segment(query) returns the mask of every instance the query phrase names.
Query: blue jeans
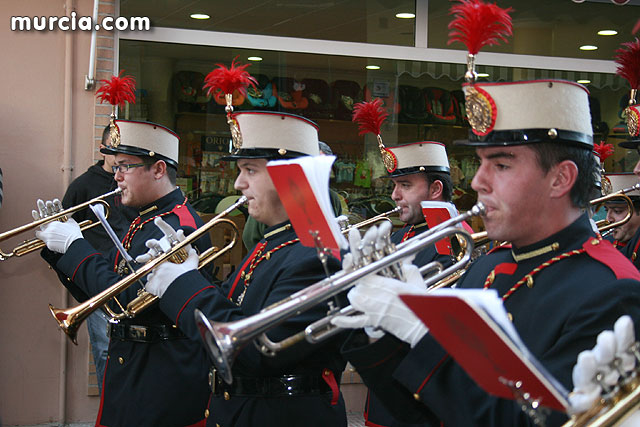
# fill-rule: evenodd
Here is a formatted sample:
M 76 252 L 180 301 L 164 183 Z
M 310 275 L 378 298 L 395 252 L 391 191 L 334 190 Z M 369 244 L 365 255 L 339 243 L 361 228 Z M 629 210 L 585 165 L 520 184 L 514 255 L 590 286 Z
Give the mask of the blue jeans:
M 108 352 L 109 339 L 107 333 L 108 322 L 105 314 L 100 311 L 96 311 L 87 318 L 87 324 L 92 351 L 96 369 L 97 382 L 99 391 L 101 393 Z

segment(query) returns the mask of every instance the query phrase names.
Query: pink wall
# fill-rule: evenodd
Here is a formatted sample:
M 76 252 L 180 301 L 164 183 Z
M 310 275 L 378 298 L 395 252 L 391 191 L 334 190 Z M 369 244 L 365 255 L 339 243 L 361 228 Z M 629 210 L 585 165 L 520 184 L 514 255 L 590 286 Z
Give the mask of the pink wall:
M 3 57 L 0 63 L 0 74 L 3 80 L 0 102 L 0 163 L 4 176 L 4 200 L 0 212 L 0 233 L 29 222 L 37 198 L 49 199 L 62 196 L 69 180 L 84 172 L 95 156 L 94 129 L 94 91 L 84 91 L 84 75 L 88 72 L 90 33 L 54 31 L 50 32 L 11 32 L 10 16 L 61 16 L 67 14 L 65 5 L 72 5 L 79 16 L 91 16 L 93 0 L 32 0 L 28 2 L 0 2 L 2 21 L 0 47 Z M 0 262 L 0 379 L 0 424 L 19 425 L 52 422 L 89 422 L 95 419 L 99 402 L 97 397 L 87 396 L 88 336 L 83 326 L 76 347 L 58 329 L 47 308 L 49 302 L 59 307 L 73 305 L 66 298 L 59 281 L 38 254 L 34 253 L 21 258 Z M 67 157 L 74 170 L 65 177 L 65 135 L 65 60 L 71 58 L 71 114 L 66 117 L 71 137 Z M 13 248 L 18 239 L 0 243 L 4 252 Z M 61 363 L 62 345 L 67 347 L 66 363 Z M 33 231 L 21 235 L 20 239 L 33 237 Z

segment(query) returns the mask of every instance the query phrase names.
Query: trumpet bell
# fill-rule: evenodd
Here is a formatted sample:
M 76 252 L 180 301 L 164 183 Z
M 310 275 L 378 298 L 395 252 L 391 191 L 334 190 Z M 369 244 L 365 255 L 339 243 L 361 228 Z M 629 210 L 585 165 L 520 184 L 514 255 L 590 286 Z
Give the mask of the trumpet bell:
M 196 324 L 205 343 L 205 347 L 209 356 L 216 367 L 217 372 L 227 384 L 232 384 L 232 373 L 231 369 L 232 363 L 238 348 L 234 343 L 237 341 L 236 337 L 229 323 L 220 322 L 212 325 L 208 318 L 198 309 L 195 309 L 194 314 Z
M 68 310 L 55 308 L 53 305 L 49 304 L 49 308 L 50 312 L 58 324 L 60 328 L 71 340 L 77 346 L 77 333 L 79 324 L 75 322 L 75 316 L 73 312 Z

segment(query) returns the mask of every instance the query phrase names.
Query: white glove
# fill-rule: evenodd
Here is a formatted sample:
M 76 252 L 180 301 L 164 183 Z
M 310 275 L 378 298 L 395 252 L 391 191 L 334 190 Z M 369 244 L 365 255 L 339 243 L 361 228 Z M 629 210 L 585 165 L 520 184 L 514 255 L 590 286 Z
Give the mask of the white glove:
M 167 252 L 174 246 L 185 239 L 184 232 L 182 229 L 175 230 L 159 216 L 154 219 L 154 224 L 162 231 L 164 235 L 160 240 L 154 239 L 150 239 L 145 242 L 145 245 L 150 251 L 136 257 L 136 262 L 143 264 L 163 253 Z M 192 247 L 188 245 L 184 247 L 187 252 Z
M 614 323 L 614 332 L 616 343 L 616 355 L 620 360 L 620 365 L 625 373 L 629 373 L 634 370 L 636 363 L 636 358 L 629 350 L 635 341 L 635 333 L 632 319 L 627 315 L 623 315 Z
M 193 248 L 189 248 L 187 259 L 182 263 L 177 264 L 170 262 L 164 262 L 159 265 L 149 274 L 145 288 L 149 292 L 160 297 L 162 297 L 166 290 L 176 278 L 187 272 L 198 269 L 199 257 L 197 253 Z
M 400 299 L 398 294 L 427 294 L 423 279 L 417 267 L 405 261 L 402 267 L 406 274 L 407 283 L 395 279 L 376 275 L 370 275 L 361 280 L 348 294 L 351 305 L 363 314 L 351 316 L 338 316 L 332 319 L 330 323 L 343 328 L 362 328 L 366 326 L 381 328 L 413 346 L 418 343 L 428 330 L 424 325 Z
M 570 406 L 568 410 L 570 415 L 581 413 L 587 411 L 601 394 L 603 388 L 594 380 L 598 371 L 598 367 L 595 356 L 591 350 L 585 350 L 578 355 L 577 362 L 572 371 L 572 377 L 574 385 L 574 389 L 569 395 Z
M 66 222 L 54 221 L 41 225 L 39 231 L 36 231 L 36 237 L 45 243 L 48 249 L 55 252 L 65 254 L 69 247 L 74 241 L 83 237 L 81 229 L 74 219 L 70 217 Z M 62 210 L 62 206 L 59 200 L 48 201 L 45 203 L 40 199 L 37 201 L 38 211 L 32 209 L 32 215 L 35 221 L 54 214 Z

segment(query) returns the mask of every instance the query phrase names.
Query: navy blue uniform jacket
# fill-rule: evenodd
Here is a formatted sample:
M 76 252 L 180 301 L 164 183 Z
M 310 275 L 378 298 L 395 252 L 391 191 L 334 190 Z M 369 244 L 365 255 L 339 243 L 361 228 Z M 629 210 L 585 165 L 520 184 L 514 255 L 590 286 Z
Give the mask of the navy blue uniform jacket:
M 219 286 L 212 285 L 196 271 L 186 273 L 177 278 L 169 287 L 159 303 L 161 308 L 193 341 L 201 339 L 194 320 L 194 311 L 197 307 L 211 320 L 217 322 L 228 322 L 246 318 L 304 288 L 326 277 L 315 248 L 305 247 L 295 240 L 297 236 L 288 222 L 265 229 L 265 236 L 240 264 L 240 268 Z M 212 394 L 209 406 L 208 426 L 269 426 L 306 427 L 347 426 L 344 403 L 336 388 L 336 394 L 281 397 L 232 396 L 228 401 L 220 395 Z M 310 345 L 305 341 L 277 353 L 275 357 L 265 356 L 251 343 L 242 349 L 233 363 L 232 374 L 236 377 L 279 377 L 286 375 L 322 376 L 324 369 L 330 370 L 337 384 L 346 364 L 340 354 L 339 346 L 344 337 L 339 336 L 318 345 Z M 272 341 L 279 341 L 295 334 L 314 321 L 326 315 L 327 305 L 323 303 L 269 330 L 267 334 Z M 250 273 L 251 260 L 260 260 L 253 270 L 245 293 L 245 281 L 239 276 L 241 272 Z M 340 262 L 329 256 L 328 267 L 331 274 L 340 269 Z M 263 249 L 254 259 L 254 251 L 266 243 Z M 237 304 L 238 298 L 244 292 L 242 304 Z M 267 252 L 279 248 L 266 257 Z
M 183 337 L 157 342 L 137 342 L 112 339 L 110 343 L 101 403 L 96 425 L 112 427 L 121 426 L 189 426 L 204 422 L 208 391 L 208 359 L 199 342 Z M 61 256 L 44 248 L 42 255 L 54 268 L 64 284 L 77 299 L 81 300 L 99 293 L 122 278 L 113 268 L 121 258 L 115 248 L 102 257 L 84 238 L 72 243 L 67 252 Z M 161 217 L 175 229 L 182 228 L 187 236 L 203 223 L 189 203 L 181 207 L 185 199 L 180 190 L 176 189 L 148 206 L 141 208 L 140 213 L 155 205 L 154 209 L 135 220 L 133 224 L 140 224 L 164 212 L 174 212 Z M 160 239 L 164 234 L 149 220 L 134 236 L 128 251 L 133 258 L 148 251 L 144 243 L 150 238 Z M 128 319 L 121 322 L 135 325 L 172 325 L 172 321 L 164 315 L 156 304 L 133 319 Z M 136 283 L 120 294 L 118 299 L 124 306 L 135 297 L 140 285 Z M 211 246 L 208 235 L 198 240 L 195 246 L 202 251 Z
M 516 255 L 528 254 L 516 262 L 511 249 L 500 249 L 477 260 L 459 282 L 460 288 L 482 288 L 488 275 L 495 267 L 497 273 L 492 287 L 502 296 L 520 279 L 551 258 L 575 249 L 585 248 L 587 252 L 555 262 L 534 276 L 533 287 L 522 286 L 505 301 L 505 308 L 513 317 L 513 324 L 532 354 L 569 390 L 573 388 L 571 373 L 579 352 L 594 347 L 599 332 L 611 328 L 620 315 L 628 314 L 634 319 L 636 330 L 640 330 L 640 274 L 622 255 L 606 241 L 598 241 L 585 215 L 560 232 L 534 245 L 513 250 Z M 515 401 L 490 396 L 477 386 L 474 382 L 431 336 L 427 335 L 412 349 L 388 334 L 370 346 L 359 334 L 353 334 L 344 347 L 345 354 L 365 380 L 397 417 L 412 421 L 429 418 L 419 411 L 426 409 L 446 426 L 524 426 L 533 424 Z M 547 426 L 561 425 L 567 419 L 564 413 L 554 412 L 547 417 Z M 550 249 L 553 242 L 558 244 L 557 249 Z M 395 387 L 396 382 L 402 383 L 403 388 Z M 415 392 L 420 402 L 413 398 Z
M 375 393 L 369 392 L 364 413 L 365 419 L 365 425 L 372 427 L 408 427 L 429 425 L 427 423 L 406 423 L 399 420 L 392 415 L 385 407 Z M 413 264 L 420 267 L 434 261 L 442 263 L 445 268 L 452 264 L 451 256 L 439 254 L 436 249 L 434 244 L 431 244 L 417 254 L 413 261 Z M 397 245 L 402 242 L 406 234 L 411 231 L 411 225 L 407 225 L 392 234 L 391 239 L 392 243 Z M 413 227 L 414 233 L 412 237 L 415 237 L 425 232 L 429 229 L 426 223 L 422 223 Z

